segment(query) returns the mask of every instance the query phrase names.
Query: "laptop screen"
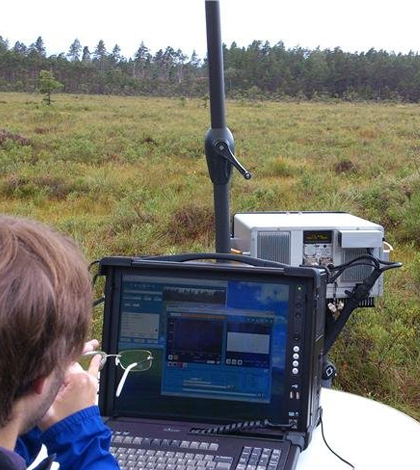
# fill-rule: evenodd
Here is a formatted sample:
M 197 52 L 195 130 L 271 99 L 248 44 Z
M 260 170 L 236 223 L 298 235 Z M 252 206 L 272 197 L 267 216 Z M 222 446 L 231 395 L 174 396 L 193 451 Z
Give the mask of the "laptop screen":
M 300 350 L 304 344 L 304 338 L 289 321 L 290 317 L 307 310 L 306 300 L 311 291 L 312 278 L 261 274 L 258 278 L 249 274 L 199 271 L 170 273 L 158 270 L 120 269 L 113 282 L 118 285 L 113 300 L 114 331 L 111 336 L 117 333 L 112 352 L 144 348 L 152 353 L 153 359 L 151 367 L 143 372 L 129 372 L 120 396 L 112 400 L 112 410 L 115 415 L 209 422 L 231 422 L 266 418 L 276 423 L 288 422 L 292 387 L 300 388 Z M 117 366 L 112 375 L 115 390 L 124 370 Z

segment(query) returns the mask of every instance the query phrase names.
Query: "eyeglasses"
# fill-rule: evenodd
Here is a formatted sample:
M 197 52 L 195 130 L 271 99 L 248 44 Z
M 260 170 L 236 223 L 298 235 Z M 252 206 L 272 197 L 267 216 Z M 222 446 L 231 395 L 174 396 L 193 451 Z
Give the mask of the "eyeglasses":
M 129 372 L 144 372 L 151 368 L 153 357 L 151 352 L 146 350 L 131 350 L 125 350 L 115 354 L 108 354 L 103 351 L 91 351 L 84 354 L 77 360 L 84 370 L 88 370 L 93 357 L 97 355 L 101 356 L 99 367 L 99 371 L 103 368 L 106 362 L 109 357 L 115 357 L 115 366 L 120 366 L 124 369 L 124 373 L 118 385 L 116 392 L 116 396 L 119 397 L 121 393 Z

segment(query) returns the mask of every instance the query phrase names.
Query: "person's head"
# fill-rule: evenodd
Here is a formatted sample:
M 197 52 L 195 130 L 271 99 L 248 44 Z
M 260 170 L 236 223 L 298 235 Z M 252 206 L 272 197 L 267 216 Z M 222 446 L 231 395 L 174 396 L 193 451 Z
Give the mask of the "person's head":
M 44 225 L 30 220 L 0 215 L 0 429 L 6 425 L 10 419 L 15 403 L 32 392 L 32 388 L 36 381 L 62 371 L 81 354 L 88 331 L 92 309 L 92 293 L 91 280 L 83 256 L 73 241 Z

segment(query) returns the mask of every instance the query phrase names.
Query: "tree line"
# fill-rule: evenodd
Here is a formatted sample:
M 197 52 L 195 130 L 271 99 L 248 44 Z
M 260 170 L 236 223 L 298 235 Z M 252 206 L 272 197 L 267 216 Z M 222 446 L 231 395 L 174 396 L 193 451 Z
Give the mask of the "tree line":
M 282 41 L 272 46 L 269 42 L 255 41 L 246 47 L 239 47 L 235 42 L 228 46 L 223 44 L 226 95 L 233 98 L 272 99 L 294 98 L 301 99 L 321 99 L 336 98 L 350 100 L 399 100 L 407 102 L 420 102 L 420 57 L 418 53 L 403 54 L 372 49 L 366 52 L 348 53 L 338 47 L 331 49 L 286 48 Z M 32 92 L 39 89 L 39 78 L 41 70 L 49 70 L 62 85 L 62 91 L 70 93 L 204 97 L 208 91 L 207 59 L 200 59 L 195 52 L 190 56 L 169 46 L 153 54 L 142 41 L 132 58 L 123 57 L 117 44 L 110 51 L 101 39 L 92 52 L 77 39 L 70 45 L 68 52 L 47 56 L 45 44 L 41 36 L 28 46 L 18 40 L 12 47 L 7 40 L 0 36 L 0 91 L 19 91 Z

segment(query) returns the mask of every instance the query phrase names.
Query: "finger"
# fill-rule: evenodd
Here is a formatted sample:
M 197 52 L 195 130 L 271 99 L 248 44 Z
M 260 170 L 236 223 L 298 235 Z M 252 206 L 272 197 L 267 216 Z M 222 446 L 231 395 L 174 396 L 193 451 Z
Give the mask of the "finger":
M 85 343 L 84 347 L 83 352 L 84 353 L 96 350 L 99 346 L 99 341 L 95 339 L 93 339 Z
M 84 371 L 80 364 L 76 363 L 71 363 L 68 367 L 65 372 L 63 383 L 63 385 L 65 385 L 70 381 L 71 381 L 73 376 L 79 373 Z
M 89 366 L 88 373 L 92 376 L 96 378 L 97 378 L 99 371 L 102 358 L 102 356 L 98 354 L 94 356 Z
M 75 362 L 70 367 L 71 374 L 72 373 L 78 373 L 84 370 L 82 366 L 79 363 Z

